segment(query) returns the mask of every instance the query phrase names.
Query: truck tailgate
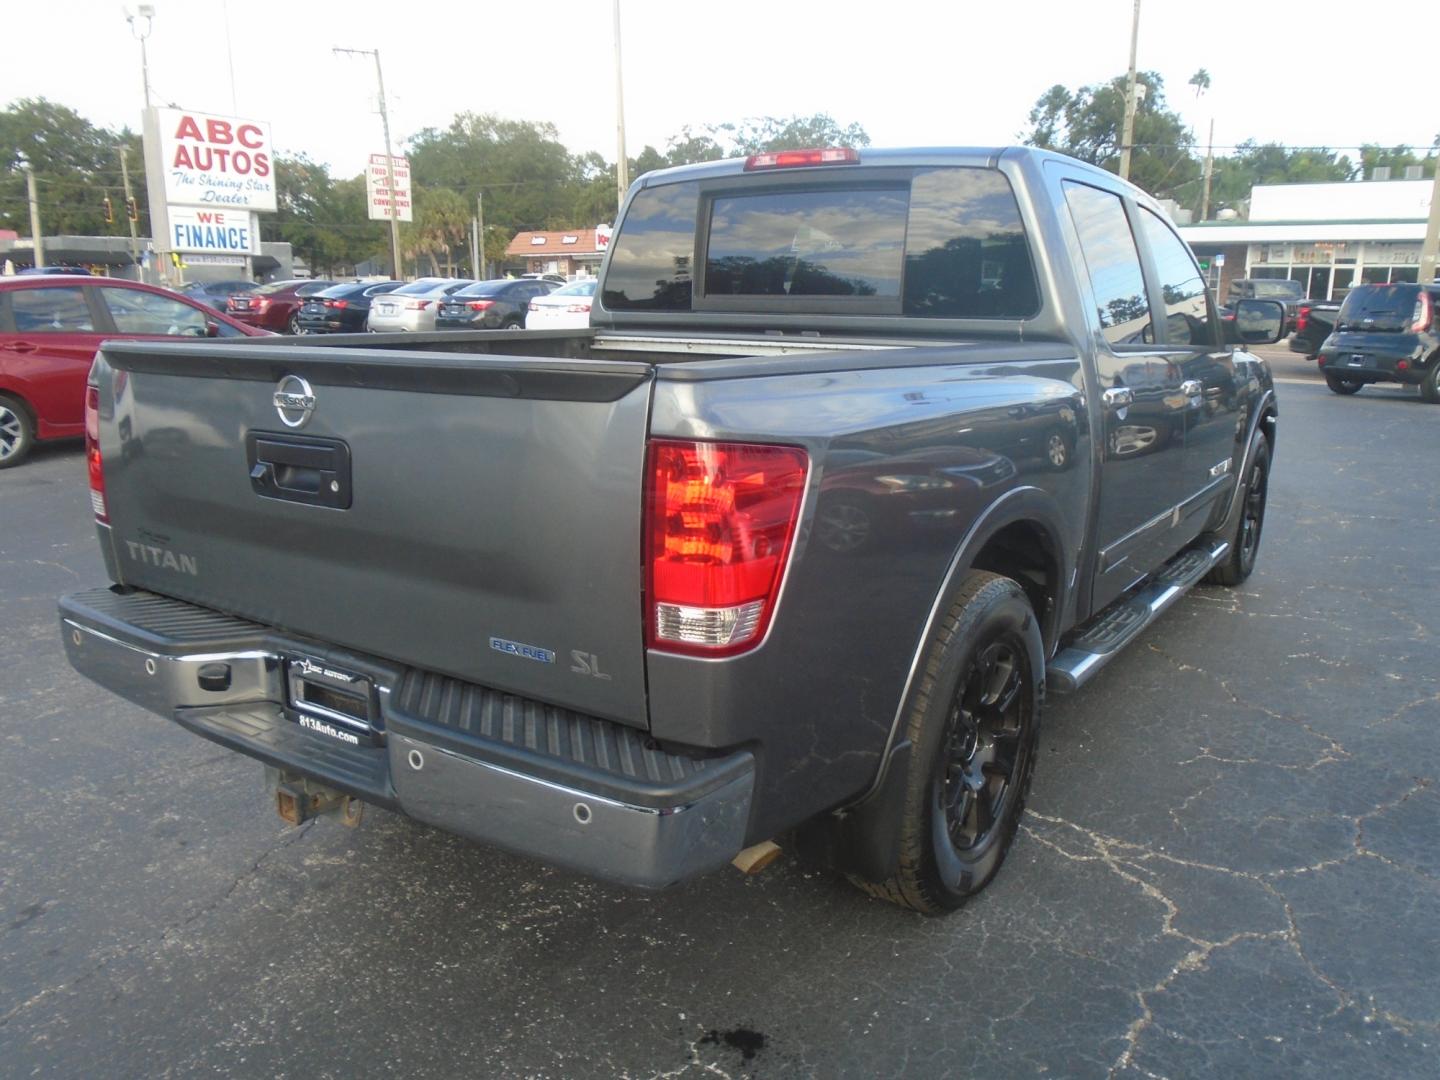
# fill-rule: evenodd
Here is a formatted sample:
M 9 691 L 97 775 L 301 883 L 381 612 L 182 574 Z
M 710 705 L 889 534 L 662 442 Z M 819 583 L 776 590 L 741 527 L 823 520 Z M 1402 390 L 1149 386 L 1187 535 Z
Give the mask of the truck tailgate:
M 123 582 L 345 647 L 639 726 L 646 726 L 640 552 L 642 473 L 653 368 L 643 363 L 264 346 L 109 343 L 95 366 L 101 394 L 101 442 L 115 562 Z

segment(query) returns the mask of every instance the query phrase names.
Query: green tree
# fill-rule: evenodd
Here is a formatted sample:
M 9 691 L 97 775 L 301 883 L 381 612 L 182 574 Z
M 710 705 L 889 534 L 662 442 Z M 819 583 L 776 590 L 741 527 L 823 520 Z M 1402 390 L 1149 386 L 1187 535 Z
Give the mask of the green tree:
M 335 181 L 326 167 L 302 155 L 278 157 L 275 162 L 277 213 L 262 217 L 262 229 L 265 239 L 288 242 L 315 273 L 332 273 L 385 250 L 384 222 L 369 222 L 364 177 Z
M 449 188 L 416 188 L 414 192 L 414 221 L 402 226 L 402 247 L 407 258 L 414 260 L 427 256 L 435 272 L 455 277 L 455 252 L 467 242 L 472 215 L 465 198 Z
M 128 232 L 118 151 L 122 145 L 129 149 L 132 187 L 143 210 L 144 204 L 144 175 L 138 137 L 127 130 L 113 131 L 96 126 L 71 109 L 42 98 L 24 98 L 11 103 L 0 115 L 0 226 L 29 235 L 28 197 L 23 165 L 28 162 L 34 172 L 43 230 L 50 234 L 120 235 Z M 104 222 L 103 202 L 110 197 L 115 221 Z
M 1412 147 L 1404 145 L 1387 148 L 1372 144 L 1362 145 L 1360 152 L 1360 167 L 1365 177 L 1369 177 L 1373 169 L 1379 166 L 1390 166 L 1392 179 L 1403 178 L 1406 166 L 1421 165 L 1424 177 L 1433 177 L 1440 148 L 1440 135 L 1425 155 L 1418 154 Z
M 1118 173 L 1125 106 L 1126 76 L 1120 76 L 1107 83 L 1085 86 L 1073 91 L 1058 84 L 1043 93 L 1029 115 L 1029 130 L 1023 133 L 1025 143 L 1066 154 Z M 1145 88 L 1136 108 L 1130 175 L 1131 181 L 1158 197 L 1173 197 L 1199 178 L 1200 166 L 1193 153 L 1194 138 L 1177 113 L 1167 107 L 1162 77 L 1153 72 L 1138 73 L 1136 82 Z
M 1323 148 L 1291 149 L 1275 143 L 1260 144 L 1247 140 L 1239 145 L 1233 154 L 1215 159 L 1212 186 L 1212 208 L 1233 207 L 1249 197 L 1251 188 L 1258 184 L 1338 182 L 1350 179 L 1354 170 L 1349 158 Z
M 706 125 L 697 129 L 688 125 L 668 141 L 662 165 L 675 166 L 774 151 L 826 147 L 862 147 L 870 145 L 870 136 L 859 123 L 843 126 L 828 114 L 818 113 L 809 116 L 771 117 L 751 117 L 740 121 Z M 646 152 L 659 158 L 658 152 L 646 146 Z M 649 167 L 662 167 L 658 162 Z

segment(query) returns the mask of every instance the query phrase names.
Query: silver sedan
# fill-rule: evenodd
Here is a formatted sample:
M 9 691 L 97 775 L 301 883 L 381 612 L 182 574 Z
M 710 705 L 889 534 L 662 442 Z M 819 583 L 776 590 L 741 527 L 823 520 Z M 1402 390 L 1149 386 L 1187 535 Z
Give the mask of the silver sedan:
M 435 330 L 440 299 L 474 283 L 472 279 L 438 278 L 431 277 L 418 279 L 390 293 L 375 297 L 372 303 L 367 325 L 370 332 L 426 332 Z

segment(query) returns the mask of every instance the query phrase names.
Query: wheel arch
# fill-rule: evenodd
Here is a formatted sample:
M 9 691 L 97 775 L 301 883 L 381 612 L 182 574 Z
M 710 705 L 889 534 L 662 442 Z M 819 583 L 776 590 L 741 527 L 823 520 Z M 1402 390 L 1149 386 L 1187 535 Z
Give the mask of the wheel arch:
M 910 670 L 896 708 L 879 765 L 869 787 L 856 800 L 799 828 L 797 838 L 801 852 L 815 860 L 875 882 L 891 877 L 904 799 L 904 766 L 913 748 L 903 734 L 905 719 L 914 702 L 922 666 L 937 629 L 960 585 L 972 571 L 983 570 L 1015 579 L 1026 593 L 1040 623 L 1044 657 L 1052 654 L 1071 592 L 1075 554 L 1066 547 L 1061 510 L 1051 494 L 1033 486 L 1008 491 L 976 520 L 956 548 L 914 649 Z

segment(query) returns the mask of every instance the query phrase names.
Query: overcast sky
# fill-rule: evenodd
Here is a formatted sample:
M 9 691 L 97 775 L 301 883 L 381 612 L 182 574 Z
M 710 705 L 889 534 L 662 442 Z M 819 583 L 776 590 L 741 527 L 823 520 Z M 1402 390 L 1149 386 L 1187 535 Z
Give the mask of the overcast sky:
M 622 0 L 626 141 L 632 157 L 648 142 L 660 149 L 683 125 L 826 111 L 843 124 L 859 121 L 877 146 L 986 145 L 1016 142 L 1037 97 L 1055 82 L 1074 88 L 1125 72 L 1133 0 L 868 0 L 864 3 L 775 0 Z M 611 0 L 465 0 L 443 3 L 285 0 L 158 0 L 148 49 L 154 102 L 272 122 L 277 149 L 330 163 L 337 175 L 354 175 L 382 142 L 369 60 L 334 56 L 330 47 L 381 48 L 395 142 L 466 110 L 554 123 L 569 149 L 616 155 Z M 1138 63 L 1163 75 L 1169 97 L 1202 140 L 1213 114 L 1218 146 L 1252 138 L 1295 145 L 1353 146 L 1366 141 L 1427 146 L 1440 130 L 1440 69 L 1431 61 L 1440 26 L 1440 3 L 1428 0 L 1391 7 L 1325 0 L 1143 0 Z M 139 129 L 142 100 L 139 47 L 130 35 L 119 0 L 10 0 L 5 4 L 6 52 L 0 67 L 0 102 L 43 95 L 105 126 Z M 1213 88 L 1197 102 L 1186 81 L 1201 66 L 1210 72 Z M 1374 12 L 1374 29 L 1363 31 L 1366 10 Z

